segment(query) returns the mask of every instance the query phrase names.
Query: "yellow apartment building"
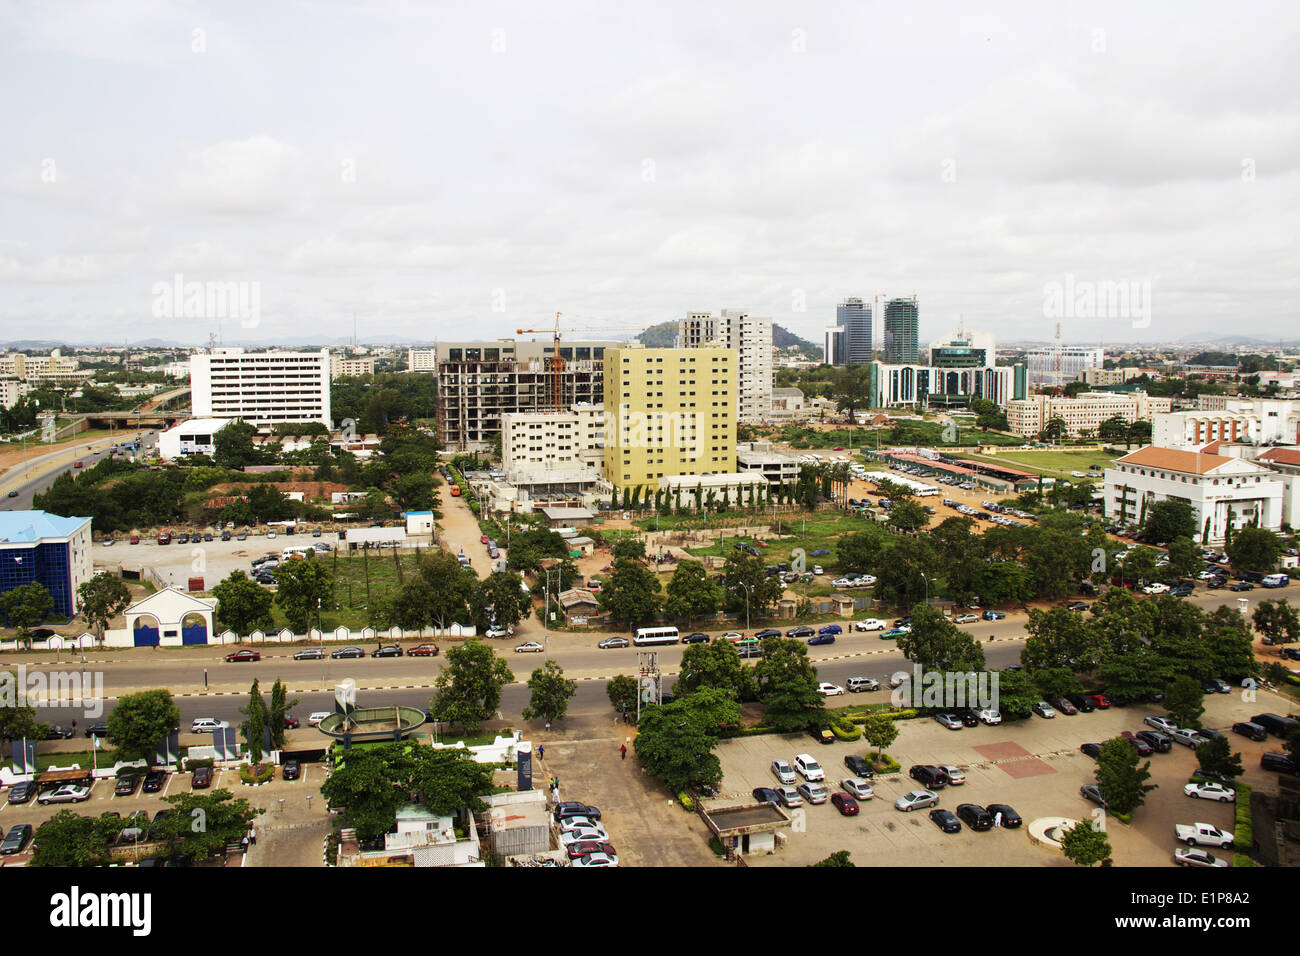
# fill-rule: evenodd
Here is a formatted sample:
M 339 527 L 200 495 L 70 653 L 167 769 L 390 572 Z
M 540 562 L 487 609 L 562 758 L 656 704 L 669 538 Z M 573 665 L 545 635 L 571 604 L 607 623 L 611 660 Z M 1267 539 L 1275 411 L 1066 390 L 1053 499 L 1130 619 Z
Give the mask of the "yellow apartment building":
M 642 486 L 658 490 L 660 478 L 668 476 L 724 474 L 736 473 L 738 358 L 736 349 L 710 344 L 695 348 L 650 348 L 631 346 L 606 349 L 604 385 L 605 429 L 604 476 L 618 488 Z

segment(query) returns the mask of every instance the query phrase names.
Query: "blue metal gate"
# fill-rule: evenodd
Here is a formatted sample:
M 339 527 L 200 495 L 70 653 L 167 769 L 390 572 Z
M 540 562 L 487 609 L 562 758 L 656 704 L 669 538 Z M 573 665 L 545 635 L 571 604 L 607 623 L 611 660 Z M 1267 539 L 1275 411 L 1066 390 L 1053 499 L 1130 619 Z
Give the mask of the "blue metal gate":
M 206 645 L 208 642 L 208 630 L 206 624 L 200 624 L 183 627 L 181 633 L 183 645 Z
M 133 633 L 135 646 L 159 646 L 159 630 L 157 627 L 141 626 L 137 626 Z

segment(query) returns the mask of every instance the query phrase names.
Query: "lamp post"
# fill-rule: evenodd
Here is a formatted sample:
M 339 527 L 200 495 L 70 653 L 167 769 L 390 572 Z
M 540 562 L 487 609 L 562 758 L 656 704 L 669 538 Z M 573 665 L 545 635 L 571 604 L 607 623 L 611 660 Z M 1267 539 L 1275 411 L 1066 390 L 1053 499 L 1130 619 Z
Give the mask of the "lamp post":
M 740 582 L 742 588 L 744 589 L 746 606 L 746 631 L 750 631 L 750 611 L 749 598 L 751 585 Z
M 925 603 L 928 607 L 929 604 L 928 591 L 928 579 L 927 575 L 923 572 L 919 572 L 921 575 L 925 584 Z

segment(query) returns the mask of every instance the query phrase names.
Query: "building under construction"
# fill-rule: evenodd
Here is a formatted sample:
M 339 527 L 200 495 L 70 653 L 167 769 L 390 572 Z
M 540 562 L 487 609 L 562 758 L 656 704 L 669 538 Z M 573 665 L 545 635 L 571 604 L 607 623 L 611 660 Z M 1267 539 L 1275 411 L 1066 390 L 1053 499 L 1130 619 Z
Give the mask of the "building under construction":
M 564 365 L 558 371 L 554 362 L 557 346 L 553 341 L 518 341 L 510 338 L 491 341 L 451 342 L 437 344 L 437 436 L 446 450 L 463 452 L 486 451 L 501 433 L 504 413 L 545 411 L 581 403 L 601 405 L 604 399 L 603 380 L 605 350 L 625 344 L 615 340 L 567 342 L 558 345 L 558 354 Z M 555 397 L 558 382 L 558 407 Z

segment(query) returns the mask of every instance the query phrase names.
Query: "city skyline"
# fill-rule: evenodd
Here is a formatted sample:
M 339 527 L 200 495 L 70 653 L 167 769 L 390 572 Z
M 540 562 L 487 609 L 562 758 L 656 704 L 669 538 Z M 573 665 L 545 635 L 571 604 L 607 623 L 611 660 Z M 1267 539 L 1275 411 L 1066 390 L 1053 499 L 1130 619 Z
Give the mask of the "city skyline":
M 231 306 L 221 318 L 226 343 L 351 338 L 426 342 L 455 337 L 470 322 L 482 337 L 505 337 L 558 310 L 571 325 L 649 327 L 699 302 L 734 302 L 817 344 L 845 296 L 918 297 L 925 341 L 963 322 L 1005 341 L 1049 341 L 1058 320 L 1066 343 L 1165 342 L 1232 332 L 1274 341 L 1295 327 L 1298 275 L 1288 215 L 1300 192 L 1300 135 L 1289 95 L 1297 65 L 1285 53 L 1297 14 L 1283 5 L 1205 32 L 1195 6 L 1135 12 L 1113 4 L 1059 17 L 1016 5 L 920 23 L 911 13 L 746 5 L 744 18 L 692 10 L 690 30 L 665 11 L 417 10 L 378 3 L 361 12 L 310 4 L 292 9 L 129 4 L 0 10 L 4 121 L 16 134 L 0 165 L 0 273 L 7 285 L 0 316 L 7 337 L 99 342 L 160 338 L 198 346 L 217 330 L 217 316 L 191 315 L 157 291 L 176 282 L 242 283 L 258 302 L 256 317 Z M 1131 288 L 1141 305 L 1099 310 L 1071 293 L 1090 286 Z M 846 127 L 839 96 L 855 96 L 869 108 L 870 123 Z M 1244 58 L 1271 65 L 1267 72 L 1234 69 Z M 881 85 L 904 70 L 916 83 Z

